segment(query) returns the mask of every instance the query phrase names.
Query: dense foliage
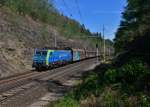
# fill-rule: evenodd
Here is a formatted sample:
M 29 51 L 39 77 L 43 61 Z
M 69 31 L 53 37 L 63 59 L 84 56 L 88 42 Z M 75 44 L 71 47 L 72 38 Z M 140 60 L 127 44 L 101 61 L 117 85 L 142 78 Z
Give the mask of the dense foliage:
M 149 94 L 150 88 L 149 84 L 150 82 L 149 77 L 150 75 L 150 71 L 146 64 L 141 60 L 138 59 L 134 59 L 129 62 L 118 68 L 113 67 L 115 66 L 106 65 L 102 65 L 97 67 L 93 72 L 89 72 L 89 74 L 85 74 L 82 79 L 82 83 L 61 100 L 53 107 L 92 107 L 90 106 L 97 107 L 149 107 L 150 105 L 150 99 Z
M 119 68 L 112 69 L 108 70 L 105 74 L 106 81 L 109 83 L 117 83 L 117 82 L 122 84 L 122 88 L 123 86 L 125 90 L 126 89 L 130 90 L 129 92 L 133 94 L 134 92 L 142 90 L 141 91 L 145 90 L 143 91 L 148 92 L 150 91 L 150 84 L 149 86 L 150 80 L 147 78 L 150 77 L 150 71 L 148 66 L 142 61 L 138 59 L 132 59 L 134 60 L 129 60 L 131 61 L 125 64 Z
M 141 36 L 146 36 L 144 38 L 147 36 L 150 36 L 149 34 L 150 30 L 150 1 L 148 0 L 127 0 L 127 5 L 124 12 L 123 13 L 122 20 L 120 24 L 120 26 L 116 34 L 115 42 L 115 46 L 116 52 L 117 53 L 128 51 L 131 47 L 130 43 L 131 43 L 136 40 L 136 39 L 140 37 L 141 39 Z M 149 43 L 142 47 L 143 48 L 147 47 L 150 43 Z M 139 48 L 136 47 L 138 51 Z M 140 44 L 140 40 L 139 43 L 137 44 Z
M 50 15 L 48 14 L 54 12 L 55 10 L 51 2 L 49 4 L 47 0 L 2 0 L 1 2 L 2 6 L 6 6 L 10 8 L 12 10 L 17 12 L 22 15 L 28 15 L 32 17 L 32 18 L 36 20 L 37 19 L 38 19 L 44 22 L 48 22 L 49 18 Z

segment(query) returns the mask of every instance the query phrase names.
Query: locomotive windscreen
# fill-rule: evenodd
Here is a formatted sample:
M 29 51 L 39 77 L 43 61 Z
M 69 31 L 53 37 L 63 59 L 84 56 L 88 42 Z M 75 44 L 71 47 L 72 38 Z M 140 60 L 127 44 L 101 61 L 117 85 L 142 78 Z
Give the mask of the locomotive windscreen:
M 46 56 L 47 55 L 47 51 L 36 51 L 36 55 L 42 55 Z

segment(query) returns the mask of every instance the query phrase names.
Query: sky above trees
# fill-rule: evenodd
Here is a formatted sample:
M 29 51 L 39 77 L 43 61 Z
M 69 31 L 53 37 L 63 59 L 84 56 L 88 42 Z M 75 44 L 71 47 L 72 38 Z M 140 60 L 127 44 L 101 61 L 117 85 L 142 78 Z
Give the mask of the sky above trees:
M 82 24 L 85 24 L 85 27 L 89 29 L 93 32 L 102 32 L 102 27 L 104 23 L 105 27 L 105 32 L 106 38 L 113 39 L 115 36 L 114 32 L 115 33 L 117 29 L 119 24 L 120 24 L 121 16 L 122 16 L 121 14 L 124 10 L 125 5 L 126 7 L 126 0 L 54 0 L 54 2 L 58 10 L 65 15 L 77 20 L 78 21 Z M 80 15 L 81 12 L 81 17 Z

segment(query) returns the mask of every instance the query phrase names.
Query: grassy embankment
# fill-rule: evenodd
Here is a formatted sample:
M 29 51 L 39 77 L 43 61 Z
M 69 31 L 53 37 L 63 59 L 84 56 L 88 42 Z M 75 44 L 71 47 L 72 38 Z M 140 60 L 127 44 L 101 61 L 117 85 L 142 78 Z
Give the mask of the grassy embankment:
M 83 76 L 82 81 L 79 85 L 68 94 L 60 100 L 55 104 L 54 103 L 54 107 L 150 107 L 149 86 L 149 82 L 150 70 L 147 65 L 146 63 L 139 59 L 133 59 L 128 62 L 120 67 L 119 68 L 112 65 L 107 64 L 103 64 L 99 66 L 94 70 Z

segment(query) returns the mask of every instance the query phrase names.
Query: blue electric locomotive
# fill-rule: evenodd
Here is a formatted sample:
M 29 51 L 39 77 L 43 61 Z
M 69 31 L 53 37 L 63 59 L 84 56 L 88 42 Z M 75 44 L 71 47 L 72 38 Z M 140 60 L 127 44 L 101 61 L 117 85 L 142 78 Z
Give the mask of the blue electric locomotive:
M 71 49 L 69 50 L 59 50 L 43 49 L 35 49 L 35 51 L 33 59 L 33 63 L 32 67 L 37 69 L 38 70 L 43 69 L 41 68 L 46 68 L 58 66 L 63 65 L 69 63 L 73 61 L 73 53 Z
M 79 49 L 69 49 L 71 48 L 63 49 L 49 49 L 45 48 L 43 49 L 35 49 L 35 51 L 33 59 L 33 68 L 37 68 L 35 69 L 40 70 L 43 68 L 52 68 L 58 66 L 64 65 L 69 63 L 78 61 L 88 58 L 94 57 L 96 56 L 96 52 L 91 52 L 87 51 L 84 49 L 85 50 Z

